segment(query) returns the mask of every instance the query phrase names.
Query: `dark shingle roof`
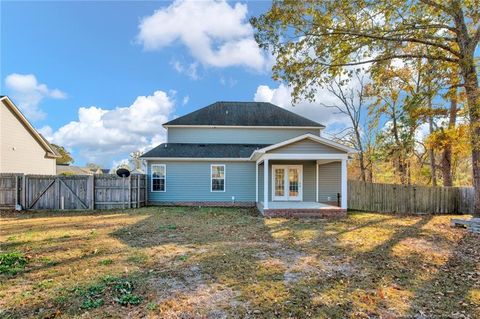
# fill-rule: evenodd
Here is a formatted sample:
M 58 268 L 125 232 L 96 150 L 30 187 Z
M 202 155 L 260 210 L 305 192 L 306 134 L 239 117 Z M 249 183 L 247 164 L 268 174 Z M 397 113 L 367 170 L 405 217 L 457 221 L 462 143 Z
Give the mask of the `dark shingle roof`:
M 323 125 L 277 106 L 270 103 L 262 102 L 217 102 L 208 106 L 168 122 L 163 125 L 207 125 L 230 126 L 273 126 L 314 127 L 323 128 Z
M 141 156 L 143 158 L 156 157 L 169 158 L 167 157 L 176 158 L 249 158 L 253 151 L 268 146 L 264 144 L 201 144 L 179 143 L 163 143 L 151 150 Z

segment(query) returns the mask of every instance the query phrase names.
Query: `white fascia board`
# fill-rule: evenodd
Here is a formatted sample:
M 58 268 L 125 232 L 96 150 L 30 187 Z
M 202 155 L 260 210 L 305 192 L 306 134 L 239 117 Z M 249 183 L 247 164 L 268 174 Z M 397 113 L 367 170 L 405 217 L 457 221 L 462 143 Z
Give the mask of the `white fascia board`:
M 267 129 L 307 129 L 318 130 L 322 130 L 326 127 L 310 126 L 244 126 L 222 125 L 164 125 L 166 124 L 162 125 L 164 128 L 172 127 L 177 128 L 237 128 L 250 129 L 254 128 Z
M 267 159 L 272 160 L 319 160 L 323 159 L 334 160 L 348 160 L 348 154 L 279 154 L 281 153 L 269 154 L 268 153 L 260 156 L 257 162 L 260 162 Z
M 252 161 L 248 158 L 189 158 L 181 157 L 183 158 L 165 157 L 144 157 L 143 160 L 148 161 L 217 161 L 222 162 L 220 161 L 241 162 L 249 162 Z
M 352 148 L 346 146 L 324 138 L 319 136 L 308 133 L 276 144 L 271 145 L 267 147 L 257 150 L 253 152 L 250 158 L 253 160 L 257 159 L 259 154 L 264 154 L 269 151 L 285 146 L 292 144 L 305 139 L 309 139 L 322 144 L 335 148 L 350 154 L 354 153 L 358 153 L 358 151 Z

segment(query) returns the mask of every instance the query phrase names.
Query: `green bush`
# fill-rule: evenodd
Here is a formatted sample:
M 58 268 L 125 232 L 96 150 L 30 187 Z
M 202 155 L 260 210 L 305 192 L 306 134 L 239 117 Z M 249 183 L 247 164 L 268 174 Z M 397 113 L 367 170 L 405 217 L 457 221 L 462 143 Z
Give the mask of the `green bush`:
M 18 252 L 12 252 L 10 253 L 4 253 L 0 254 L 0 273 L 5 274 L 14 275 L 22 271 L 28 263 L 28 259 L 22 253 Z

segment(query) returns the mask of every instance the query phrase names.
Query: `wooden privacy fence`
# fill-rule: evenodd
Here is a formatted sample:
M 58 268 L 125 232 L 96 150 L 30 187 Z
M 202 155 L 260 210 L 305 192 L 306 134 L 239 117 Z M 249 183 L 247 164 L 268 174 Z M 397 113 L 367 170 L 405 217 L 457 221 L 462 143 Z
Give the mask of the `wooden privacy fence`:
M 33 210 L 40 210 L 44 209 L 53 210 L 86 210 L 120 208 L 137 208 L 146 205 L 146 175 L 132 175 L 127 178 L 123 179 L 115 175 L 77 175 L 67 176 L 45 175 L 0 174 L 0 208 L 15 208 L 16 204 L 22 205 L 22 209 Z
M 358 181 L 348 181 L 348 209 L 382 212 L 407 213 L 419 214 L 417 213 L 440 214 L 472 214 L 474 206 L 474 189 L 471 187 L 434 187 L 410 185 L 383 184 L 375 183 L 366 183 Z

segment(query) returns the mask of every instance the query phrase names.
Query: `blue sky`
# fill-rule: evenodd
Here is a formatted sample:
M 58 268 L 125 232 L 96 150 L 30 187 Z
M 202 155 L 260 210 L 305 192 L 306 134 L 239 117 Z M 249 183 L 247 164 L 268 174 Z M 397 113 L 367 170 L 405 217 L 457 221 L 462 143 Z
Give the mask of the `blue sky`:
M 331 111 L 306 102 L 292 108 L 288 88 L 283 84 L 272 81 L 270 77 L 271 57 L 257 47 L 253 40 L 253 31 L 248 23 L 248 17 L 267 11 L 270 2 L 196 2 L 88 1 L 82 2 L 60 1 L 45 2 L 1 1 L 1 57 L 0 64 L 1 94 L 8 94 L 35 126 L 52 142 L 66 146 L 73 154 L 77 165 L 93 162 L 109 167 L 128 157 L 129 152 L 139 149 L 144 150 L 165 141 L 165 134 L 161 124 L 169 119 L 182 115 L 219 100 L 270 101 L 325 124 L 335 126 L 335 117 Z M 327 103 L 331 97 L 325 95 Z

